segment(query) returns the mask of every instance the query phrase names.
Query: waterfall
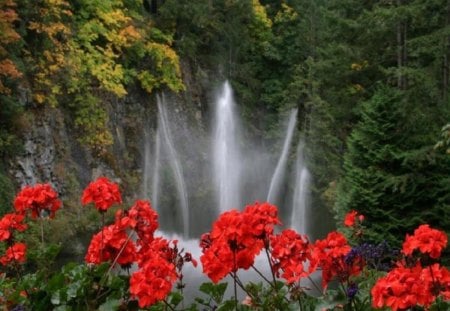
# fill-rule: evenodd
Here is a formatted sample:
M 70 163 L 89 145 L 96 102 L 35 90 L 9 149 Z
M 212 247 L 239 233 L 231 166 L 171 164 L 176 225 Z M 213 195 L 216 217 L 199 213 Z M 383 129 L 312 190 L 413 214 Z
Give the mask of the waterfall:
M 304 163 L 303 151 L 304 147 L 303 142 L 299 142 L 297 150 L 296 169 L 296 178 L 294 191 L 293 198 L 293 202 L 290 227 L 302 234 L 308 234 L 308 221 L 309 192 L 310 176 L 309 172 L 305 166 Z
M 164 146 L 167 147 L 168 156 L 168 160 L 174 174 L 176 188 L 179 196 L 183 227 L 183 233 L 186 238 L 189 233 L 189 219 L 188 196 L 184 180 L 183 170 L 172 140 L 167 113 L 165 106 L 166 104 L 164 96 L 157 96 L 157 102 L 159 114 L 158 125 L 158 131 L 161 131 L 162 137 L 164 141 Z M 158 184 L 158 180 L 154 181 L 155 189 Z M 158 166 L 154 168 L 158 171 Z M 158 146 L 158 139 L 157 144 Z
M 278 206 L 282 222 L 303 233 L 308 230 L 308 202 L 310 175 L 303 161 L 303 144 L 299 143 L 295 162 L 288 166 L 296 127 L 297 109 L 292 110 L 279 126 L 283 135 L 275 142 L 259 139 L 252 139 L 250 135 L 244 137 L 241 122 L 230 85 L 227 81 L 219 90 L 216 98 L 211 104 L 211 126 L 209 131 L 199 130 L 199 124 L 193 124 L 180 110 L 176 103 L 167 102 L 164 96 L 157 96 L 157 130 L 143 128 L 143 134 L 146 142 L 142 149 L 146 159 L 143 162 L 142 190 L 146 196 L 150 195 L 152 204 L 159 214 L 162 230 L 187 237 L 201 234 L 209 230 L 212 223 L 218 215 L 232 208 L 241 209 L 247 204 L 266 200 Z M 274 146 L 281 146 L 279 154 L 273 155 Z M 292 178 L 291 188 L 287 186 Z
M 148 129 L 144 127 L 144 161 L 143 174 L 142 191 L 142 195 L 145 199 L 150 197 L 150 191 L 149 187 L 151 180 L 150 181 L 151 175 L 152 166 L 151 163 L 151 159 L 150 138 L 150 134 Z
M 161 154 L 161 143 L 160 132 L 161 131 L 157 130 L 155 138 L 155 154 L 153 170 L 152 185 L 152 204 L 155 210 L 159 212 L 159 201 L 158 203 L 159 195 L 159 172 L 161 164 L 160 160 Z
M 279 196 L 282 184 L 283 184 L 285 173 L 288 155 L 294 131 L 296 122 L 297 113 L 298 109 L 293 109 L 291 112 L 284 142 L 282 152 L 279 158 L 278 162 L 271 180 L 267 198 L 267 201 L 273 204 L 278 203 Z
M 240 134 L 235 110 L 231 87 L 228 82 L 226 82 L 216 102 L 215 113 L 215 122 L 213 140 L 213 178 L 215 186 L 216 198 L 220 213 L 232 208 L 239 208 L 241 203 L 240 192 L 240 181 L 241 159 L 239 145 Z

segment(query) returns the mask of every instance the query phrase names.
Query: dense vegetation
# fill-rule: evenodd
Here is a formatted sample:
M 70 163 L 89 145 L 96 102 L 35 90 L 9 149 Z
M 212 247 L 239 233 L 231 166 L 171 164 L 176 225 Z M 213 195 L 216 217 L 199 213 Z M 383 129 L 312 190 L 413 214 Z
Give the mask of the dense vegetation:
M 20 149 L 20 132 L 26 121 L 26 113 L 46 106 L 60 107 L 72 113 L 79 141 L 98 155 L 103 155 L 113 142 L 108 125 L 108 112 L 104 103 L 105 98 L 124 98 L 132 87 L 151 93 L 164 88 L 177 92 L 184 91 L 183 72 L 188 73 L 201 85 L 209 77 L 221 80 L 228 78 L 232 83 L 248 122 L 254 125 L 252 135 L 268 139 L 276 135 L 271 126 L 279 115 L 293 107 L 299 107 L 299 130 L 305 138 L 308 149 L 308 162 L 314 176 L 314 204 L 332 208 L 340 217 L 352 209 L 368 216 L 367 236 L 376 241 L 387 239 L 397 247 L 406 233 L 424 222 L 450 232 L 450 160 L 445 148 L 433 148 L 440 139 L 440 147 L 448 145 L 448 126 L 441 136 L 441 129 L 449 120 L 449 104 L 450 4 L 445 0 L 382 1 L 334 0 L 330 1 L 210 0 L 135 1 L 131 0 L 94 1 L 80 0 L 0 0 L 0 150 L 3 160 L 1 181 L 2 189 L 11 189 L 11 182 L 5 177 L 7 160 Z M 11 191 L 5 191 L 5 202 L 10 201 Z
M 411 310 L 448 310 L 450 298 L 450 272 L 441 262 L 441 256 L 449 238 L 444 232 L 423 224 L 405 237 L 401 249 L 392 249 L 386 242 L 375 244 L 365 242 L 365 216 L 353 210 L 345 215 L 343 223 L 346 233 L 339 231 L 329 232 L 326 238 L 311 242 L 307 235 L 302 235 L 291 229 L 275 230 L 281 223 L 276 206 L 267 202 L 248 205 L 240 210 L 233 209 L 222 212 L 213 223 L 211 229 L 199 238 L 199 251 L 195 245 L 158 235 L 158 215 L 147 200 L 138 200 L 129 208 L 116 210 L 114 222 L 105 225 L 104 214 L 122 202 L 122 196 L 118 185 L 105 177 L 100 177 L 85 188 L 81 197 L 81 205 L 92 205 L 102 216 L 102 225 L 99 232 L 93 235 L 82 263 L 69 263 L 59 269 L 49 269 L 59 246 L 47 242 L 46 229 L 56 217 L 62 205 L 57 193 L 48 183 L 24 187 L 15 197 L 12 211 L 0 218 L 0 264 L 5 268 L 0 278 L 0 305 L 2 309 L 15 311 L 36 310 L 80 311 L 85 310 L 192 310 L 311 310 L 368 310 L 389 308 L 394 311 Z M 40 240 L 34 245 L 28 240 L 35 235 L 28 230 L 40 225 L 41 233 Z M 201 272 L 213 282 L 195 283 Z M 249 281 L 242 278 L 244 270 L 251 271 L 254 275 Z M 197 284 L 199 292 L 184 293 Z M 233 294 L 225 294 L 227 287 L 233 287 Z M 238 287 L 244 296 L 240 299 L 238 295 Z

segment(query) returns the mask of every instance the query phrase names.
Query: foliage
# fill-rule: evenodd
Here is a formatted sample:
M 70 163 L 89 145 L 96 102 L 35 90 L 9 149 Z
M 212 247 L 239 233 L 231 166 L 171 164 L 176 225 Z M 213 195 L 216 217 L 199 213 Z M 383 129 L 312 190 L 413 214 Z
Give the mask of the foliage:
M 449 168 L 448 158 L 434 152 L 432 146 L 426 147 L 427 138 L 423 141 L 418 140 L 419 125 L 425 124 L 425 120 L 420 121 L 414 116 L 416 125 L 413 129 L 409 124 L 410 114 L 402 114 L 403 108 L 407 104 L 399 91 L 386 87 L 380 87 L 373 97 L 362 106 L 361 121 L 354 129 L 348 141 L 348 151 L 344 158 L 344 175 L 338 191 L 336 210 L 340 216 L 350 210 L 355 210 L 367 216 L 367 236 L 378 242 L 385 240 L 394 245 L 399 245 L 404 235 L 422 223 L 427 222 L 433 226 L 447 230 L 450 226 L 448 222 L 448 202 L 446 198 L 447 189 L 443 185 L 447 179 Z
M 450 272 L 438 262 L 447 244 L 447 234 L 423 224 L 411 235 L 407 235 L 400 254 L 383 245 L 376 245 L 364 243 L 365 217 L 353 211 L 346 215 L 344 222 L 349 239 L 339 232 L 333 231 L 324 239 L 311 244 L 306 236 L 301 236 L 289 228 L 275 234 L 274 227 L 279 224 L 276 207 L 267 203 L 249 205 L 241 212 L 234 210 L 222 213 L 213 225 L 212 230 L 201 238 L 203 272 L 209 276 L 214 283 L 203 283 L 199 288 L 201 295 L 189 306 L 184 306 L 182 269 L 187 262 L 196 267 L 197 263 L 190 253 L 178 249 L 176 240 L 169 241 L 154 235 L 158 226 L 156 213 L 147 201 L 138 201 L 128 210 L 118 210 L 113 224 L 106 226 L 92 239 L 85 259 L 88 264 L 68 263 L 58 271 L 47 270 L 45 265 L 37 265 L 35 271 L 24 270 L 25 259 L 50 264 L 59 250 L 52 245 L 45 245 L 43 227 L 46 216 L 41 212 L 38 219 L 30 218 L 33 227 L 38 221 L 42 231 L 40 245 L 42 257 L 36 258 L 24 243 L 18 242 L 29 225 L 25 222 L 25 211 L 50 209 L 56 199 L 47 185 L 38 184 L 17 194 L 14 212 L 4 216 L 0 221 L 1 257 L 2 273 L 0 277 L 0 303 L 8 310 L 201 310 L 341 310 L 364 310 L 388 306 L 394 311 L 411 307 L 437 308 L 448 307 L 450 284 Z M 85 188 L 84 201 L 95 191 L 94 203 L 104 202 L 107 210 L 117 199 L 110 200 L 111 189 L 117 196 L 115 184 L 103 177 Z M 250 269 L 261 277 L 261 282 L 244 284 L 237 272 Z M 266 259 L 272 276 L 267 276 L 255 266 L 255 257 L 260 251 Z M 308 277 L 317 269 L 322 273 L 322 288 Z M 310 289 L 299 281 L 309 278 L 319 295 L 309 296 Z M 239 303 L 236 294 L 237 285 L 248 296 Z M 234 296 L 225 299 L 225 292 L 228 285 L 234 285 Z M 226 275 L 230 275 L 232 282 L 218 283 Z M 131 262 L 137 263 L 137 269 L 130 274 Z M 23 197 L 28 197 L 30 204 L 25 205 Z M 334 287 L 330 281 L 336 282 L 340 287 Z
M 16 9 L 16 3 L 11 0 L 2 0 L 0 3 L 0 72 L 0 94 L 11 94 L 11 89 L 9 86 L 9 80 L 19 79 L 23 75 L 18 69 L 12 58 L 14 57 L 12 50 L 21 37 L 14 27 L 14 23 L 19 19 Z
M 0 215 L 2 215 L 9 211 L 12 206 L 11 202 L 12 202 L 13 199 L 14 187 L 11 180 L 5 175 L 4 174 L 0 174 L 0 207 L 1 207 L 0 211 Z
M 134 83 L 141 84 L 142 88 L 150 93 L 164 87 L 176 92 L 184 89 L 181 79 L 178 56 L 171 47 L 172 42 L 170 33 L 165 33 L 155 27 L 151 18 L 137 2 L 117 0 L 113 1 L 67 1 L 63 0 L 25 1 L 4 1 L 0 2 L 0 29 L 2 34 L 0 38 L 0 96 L 8 96 L 8 100 L 15 101 L 20 100 L 25 104 L 43 104 L 69 107 L 74 113 L 80 141 L 97 152 L 113 144 L 106 117 L 108 101 L 104 99 L 105 95 L 111 98 L 123 98 L 127 93 L 128 86 Z

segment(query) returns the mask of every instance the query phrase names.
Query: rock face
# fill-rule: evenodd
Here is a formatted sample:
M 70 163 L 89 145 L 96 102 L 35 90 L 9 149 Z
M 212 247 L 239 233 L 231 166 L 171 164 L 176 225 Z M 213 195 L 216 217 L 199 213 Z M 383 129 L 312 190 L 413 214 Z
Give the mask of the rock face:
M 57 154 L 62 152 L 56 148 L 64 148 L 67 144 L 68 138 L 66 130 L 59 121 L 61 117 L 60 111 L 56 109 L 46 109 L 38 114 L 31 114 L 27 115 L 29 123 L 27 129 L 24 133 L 24 148 L 23 153 L 16 158 L 16 162 L 13 166 L 13 174 L 18 184 L 22 186 L 39 182 L 47 182 L 59 189 L 60 183 L 56 174 Z
M 23 150 L 10 164 L 10 176 L 14 177 L 17 187 L 38 183 L 50 183 L 63 196 L 71 192 L 80 194 L 82 189 L 91 181 L 100 176 L 106 176 L 121 184 L 121 188 L 130 199 L 140 197 L 141 190 L 142 169 L 144 165 L 144 147 L 145 131 L 153 135 L 157 126 L 157 113 L 156 94 L 149 95 L 138 89 L 132 89 L 124 99 L 105 97 L 104 103 L 109 116 L 108 127 L 114 142 L 108 149 L 106 155 L 99 157 L 94 156 L 90 150 L 78 142 L 79 133 L 74 126 L 73 117 L 68 111 L 61 108 L 39 107 L 27 110 L 26 115 L 27 124 L 22 133 L 23 143 Z M 179 94 L 166 93 L 175 114 L 193 124 L 197 124 L 200 131 L 204 128 L 203 118 L 208 102 L 204 85 L 196 82 L 190 68 L 185 64 L 185 78 L 186 91 Z M 175 124 L 183 124 L 174 120 Z

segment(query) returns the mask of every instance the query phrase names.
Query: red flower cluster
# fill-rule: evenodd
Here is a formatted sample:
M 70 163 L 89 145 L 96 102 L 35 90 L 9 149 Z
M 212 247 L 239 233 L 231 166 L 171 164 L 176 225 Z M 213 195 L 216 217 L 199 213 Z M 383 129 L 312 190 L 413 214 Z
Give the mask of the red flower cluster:
M 101 212 L 105 212 L 115 203 L 122 204 L 122 200 L 118 185 L 112 182 L 106 177 L 99 177 L 98 179 L 90 183 L 85 189 L 82 195 L 81 201 L 84 206 L 90 203 L 94 203 L 95 207 Z
M 406 309 L 418 305 L 422 306 L 426 308 L 430 306 L 441 293 L 446 300 L 450 299 L 450 272 L 444 267 L 440 267 L 439 264 L 423 268 L 419 262 L 415 266 L 410 268 L 400 264 L 392 270 L 384 277 L 379 279 L 371 291 L 372 297 L 372 306 L 376 308 L 381 308 L 385 306 L 390 307 L 393 311 Z
M 229 273 L 234 272 L 241 268 L 248 269 L 253 265 L 255 257 L 268 242 L 270 236 L 273 232 L 274 225 L 280 224 L 277 214 L 277 208 L 269 203 L 257 203 L 247 206 L 243 212 L 232 210 L 222 213 L 213 225 L 212 231 L 208 234 L 203 235 L 200 245 L 203 250 L 203 254 L 200 259 L 203 266 L 203 270 L 213 282 L 217 283 L 219 281 Z
M 62 204 L 58 197 L 57 193 L 53 189 L 49 184 L 37 184 L 34 186 L 25 186 L 17 195 L 14 202 L 14 206 L 18 214 L 25 214 L 29 210 L 31 210 L 31 218 L 44 217 L 48 216 L 52 219 L 55 215 L 56 211 L 60 208 Z
M 117 210 L 114 223 L 102 229 L 102 231 L 96 234 L 91 241 L 85 258 L 86 262 L 98 264 L 102 262 L 116 260 L 116 262 L 122 265 L 128 265 L 139 260 L 140 256 L 146 252 L 150 244 L 154 239 L 153 234 L 158 227 L 157 214 L 151 207 L 150 202 L 139 200 L 127 211 Z M 133 231 L 137 233 L 138 239 L 135 241 L 129 237 Z
M 8 247 L 4 256 L 0 257 L 0 262 L 2 265 L 6 265 L 13 261 L 20 262 L 18 263 L 22 263 L 25 261 L 26 253 L 26 245 L 23 243 L 16 243 L 9 248 Z
M 23 221 L 25 217 L 25 215 L 13 213 L 8 213 L 10 214 L 5 214 L 0 220 L 0 241 L 4 241 L 9 240 L 12 236 L 13 230 L 16 230 L 20 232 L 26 230 L 27 226 L 27 225 L 23 223 Z
M 344 235 L 335 231 L 328 234 L 328 236 L 323 240 L 319 240 L 314 244 L 312 265 L 318 265 L 322 270 L 322 287 L 326 288 L 329 282 L 336 276 L 341 282 L 347 282 L 350 276 L 358 275 L 361 271 L 363 266 L 362 258 L 357 258 L 350 263 L 346 262 L 345 259 L 346 255 L 350 252 L 351 248 L 348 244 Z
M 364 216 L 360 214 L 358 214 L 358 212 L 354 210 L 353 210 L 346 214 L 346 215 L 344 219 L 344 225 L 348 227 L 352 227 L 354 226 L 356 221 L 360 222 L 359 223 L 363 222 L 364 218 Z
M 406 309 L 417 305 L 427 308 L 435 301 L 437 297 L 442 296 L 444 300 L 450 300 L 450 272 L 445 268 L 436 263 L 429 266 L 422 266 L 421 260 L 409 259 L 397 263 L 397 267 L 393 269 L 384 277 L 378 279 L 375 285 L 371 290 L 373 307 L 380 308 L 386 306 L 394 310 Z M 409 257 L 416 250 L 424 254 L 428 254 L 432 259 L 438 259 L 447 243 L 447 235 L 443 232 L 429 227 L 429 225 L 420 225 L 414 232 L 412 236 L 407 235 L 403 245 L 402 253 Z M 411 261 L 415 262 L 413 266 L 407 266 L 406 263 Z
M 165 298 L 169 294 L 172 289 L 173 284 L 178 278 L 175 266 L 172 262 L 167 261 L 164 257 L 160 256 L 158 252 L 147 252 L 147 256 L 145 262 L 141 262 L 141 266 L 140 269 L 133 273 L 130 279 L 130 292 L 133 296 L 138 297 L 139 306 L 142 308 L 149 306 Z
M 57 194 L 49 184 L 37 184 L 34 186 L 25 186 L 16 196 L 14 203 L 15 212 L 6 214 L 0 219 L 0 241 L 6 241 L 8 245 L 12 245 L 7 248 L 4 256 L 0 257 L 0 263 L 4 265 L 14 261 L 21 263 L 25 262 L 26 246 L 24 243 L 14 243 L 13 232 L 17 231 L 21 232 L 27 229 L 27 225 L 24 222 L 27 211 L 31 211 L 31 218 L 46 217 L 53 218 L 57 210 L 61 207 L 62 203 L 58 198 Z
M 280 275 L 279 270 L 282 270 L 281 277 L 285 279 L 289 285 L 300 280 L 300 278 L 305 277 L 312 273 L 316 268 L 310 264 L 308 271 L 305 270 L 305 265 L 308 261 L 311 262 L 312 258 L 312 248 L 306 236 L 302 236 L 295 231 L 290 229 L 286 229 L 281 232 L 281 234 L 271 237 L 270 241 L 272 249 L 271 252 L 273 265 L 273 269 L 278 277 Z
M 402 252 L 406 255 L 412 255 L 413 251 L 418 249 L 421 253 L 428 254 L 432 258 L 436 259 L 440 257 L 442 250 L 446 248 L 447 242 L 447 237 L 445 233 L 436 229 L 431 229 L 427 223 L 418 227 L 414 232 L 412 236 L 406 234 L 406 238 L 403 244 Z
M 141 247 L 144 247 L 153 240 L 154 233 L 158 227 L 158 214 L 152 208 L 149 202 L 142 200 L 138 200 L 130 209 L 127 216 L 130 220 L 130 227 L 136 231 L 138 235 L 139 239 L 138 241 Z
M 105 260 L 127 266 L 137 262 L 139 269 L 133 273 L 130 279 L 130 293 L 137 298 L 141 308 L 146 307 L 165 298 L 171 290 L 174 282 L 178 279 L 177 267 L 181 270 L 182 263 L 191 262 L 196 265 L 195 260 L 187 253 L 184 257 L 178 252 L 177 241 L 172 241 L 172 247 L 166 239 L 154 237 L 154 233 L 158 227 L 157 214 L 151 207 L 150 202 L 138 200 L 128 211 L 117 210 L 114 223 L 106 227 L 94 236 L 89 246 L 85 259 L 89 263 L 99 264 Z M 131 238 L 134 231 L 138 239 Z
M 104 227 L 101 232 L 97 233 L 92 239 L 85 257 L 86 262 L 90 263 L 99 264 L 106 261 L 114 261 L 123 266 L 131 265 L 136 259 L 136 248 L 133 241 L 129 237 L 126 232 L 126 230 L 116 223 L 115 224 Z
M 296 282 L 312 273 L 318 268 L 322 269 L 322 284 L 325 289 L 332 278 L 336 277 L 342 282 L 349 282 L 350 276 L 358 275 L 364 266 L 362 256 L 358 255 L 352 256 L 352 260 L 345 260 L 351 249 L 342 233 L 334 232 L 330 233 L 326 239 L 317 241 L 314 245 L 310 244 L 306 237 L 300 235 L 293 230 L 288 229 L 283 231 L 278 235 L 273 234 L 274 226 L 280 224 L 277 214 L 277 208 L 267 203 L 261 204 L 257 203 L 248 207 L 242 212 L 231 210 L 221 214 L 214 224 L 211 232 L 203 235 L 200 244 L 203 250 L 203 254 L 200 259 L 202 263 L 204 272 L 215 284 L 228 274 L 241 269 L 249 269 L 253 264 L 255 258 L 264 247 L 270 254 L 271 267 L 277 277 L 281 276 L 290 284 Z

